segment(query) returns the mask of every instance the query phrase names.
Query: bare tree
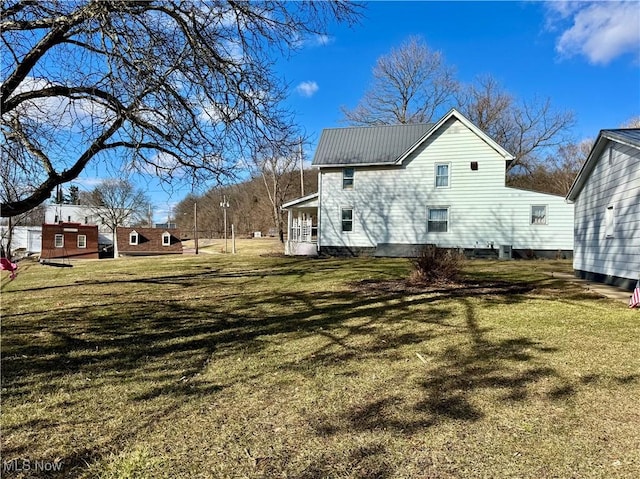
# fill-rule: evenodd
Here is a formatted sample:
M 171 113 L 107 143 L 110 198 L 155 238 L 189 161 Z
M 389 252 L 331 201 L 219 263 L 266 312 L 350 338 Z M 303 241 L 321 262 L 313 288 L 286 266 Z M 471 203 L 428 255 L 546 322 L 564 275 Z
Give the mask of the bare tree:
M 8 160 L 19 146 L 14 142 L 3 142 L 0 146 L 0 200 L 3 204 L 18 199 L 24 192 L 25 186 L 22 181 L 24 177 L 22 171 L 12 162 Z M 11 257 L 14 230 L 16 226 L 25 226 L 42 225 L 44 222 L 44 208 L 37 207 L 6 219 L 3 223 L 6 228 L 2 228 L 1 238 L 6 250 L 5 253 L 7 257 Z
M 16 216 L 45 201 L 57 186 L 75 179 L 91 161 L 105 160 L 115 171 L 124 167 L 154 173 L 167 180 L 188 177 L 192 180 L 219 178 L 235 173 L 238 157 L 250 155 L 283 131 L 295 131 L 292 115 L 281 104 L 287 87 L 273 72 L 273 54 L 297 48 L 305 35 L 323 33 L 331 20 L 354 22 L 360 7 L 340 0 L 326 2 L 273 0 L 262 2 L 227 1 L 191 2 L 104 0 L 37 1 L 11 0 L 2 1 L 0 21 L 2 58 L 0 95 L 1 131 L 5 142 L 19 145 L 7 159 L 15 165 L 23 187 L 18 198 L 3 200 L 1 216 Z
M 442 52 L 431 50 L 422 38 L 413 36 L 408 38 L 400 47 L 379 58 L 373 69 L 373 82 L 357 106 L 351 110 L 343 107 L 342 111 L 347 122 L 356 125 L 423 123 L 432 121 L 436 115 L 444 113 L 443 108 L 447 108 L 458 88 L 453 68 L 445 64 Z
M 570 139 L 568 135 L 570 129 L 574 124 L 574 114 L 569 111 L 557 111 L 552 107 L 550 99 L 538 100 L 518 101 L 503 89 L 491 75 L 476 78 L 477 82 L 464 88 L 458 98 L 459 108 L 473 123 L 485 132 L 514 156 L 514 160 L 508 165 L 507 170 L 521 172 L 532 171 L 553 150 L 569 143 Z
M 640 128 L 640 116 L 636 116 L 631 118 L 625 122 L 621 125 L 621 128 L 631 128 L 636 129 Z
M 579 142 L 571 142 L 558 147 L 556 151 L 542 162 L 537 164 L 529 171 L 513 174 L 509 178 L 509 185 L 511 186 L 550 193 L 563 196 L 567 194 L 574 180 L 588 156 L 594 143 L 592 139 L 586 139 Z
M 145 220 L 149 206 L 149 200 L 145 192 L 136 188 L 130 181 L 119 179 L 111 179 L 104 181 L 92 190 L 88 198 L 88 205 L 94 214 L 98 217 L 100 222 L 108 227 L 112 233 L 114 248 L 114 257 L 118 257 L 116 230 L 118 226 Z

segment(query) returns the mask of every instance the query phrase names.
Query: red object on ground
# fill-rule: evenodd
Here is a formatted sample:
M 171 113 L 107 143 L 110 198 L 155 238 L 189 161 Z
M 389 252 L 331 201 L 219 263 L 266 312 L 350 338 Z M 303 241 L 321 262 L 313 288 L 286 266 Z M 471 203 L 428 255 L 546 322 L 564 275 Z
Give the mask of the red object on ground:
M 16 275 L 16 271 L 18 267 L 16 263 L 12 263 L 8 258 L 0 258 L 0 270 L 5 270 L 10 271 L 10 277 L 12 280 L 15 279 Z

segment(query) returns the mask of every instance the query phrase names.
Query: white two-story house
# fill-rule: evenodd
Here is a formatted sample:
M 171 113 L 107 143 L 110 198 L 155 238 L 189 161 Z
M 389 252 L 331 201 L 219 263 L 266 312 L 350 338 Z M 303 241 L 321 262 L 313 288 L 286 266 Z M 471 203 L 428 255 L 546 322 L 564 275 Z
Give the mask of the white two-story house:
M 490 252 L 503 257 L 571 257 L 573 248 L 573 206 L 560 196 L 518 189 L 505 186 L 506 164 L 514 157 L 456 110 L 452 110 L 435 124 L 402 125 L 324 129 L 312 163 L 319 169 L 318 193 L 282 205 L 288 211 L 289 233 L 285 252 L 289 254 L 311 254 L 322 253 L 340 255 L 416 256 L 422 246 L 429 244 L 478 252 Z

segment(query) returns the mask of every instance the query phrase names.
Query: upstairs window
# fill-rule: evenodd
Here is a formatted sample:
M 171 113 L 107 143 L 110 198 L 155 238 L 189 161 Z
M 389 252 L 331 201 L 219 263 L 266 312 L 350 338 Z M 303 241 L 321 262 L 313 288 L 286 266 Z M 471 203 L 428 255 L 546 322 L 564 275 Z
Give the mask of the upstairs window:
M 450 166 L 447 162 L 447 164 L 436 164 L 435 169 L 435 184 L 436 188 L 445 188 L 449 187 L 449 182 Z
M 170 233 L 166 232 L 162 234 L 162 245 L 165 246 L 170 246 L 171 242 L 171 237 Z
M 78 235 L 77 240 L 77 247 L 78 249 L 82 249 L 86 248 L 86 235 Z
M 428 213 L 427 232 L 448 232 L 448 227 L 449 216 L 448 214 L 449 210 L 445 207 L 441 207 L 437 208 L 428 208 Z
M 342 232 L 353 232 L 353 209 L 349 208 L 343 208 L 341 211 L 341 226 Z
M 354 183 L 354 178 L 355 170 L 352 168 L 344 168 L 343 171 L 343 189 L 353 189 Z
M 132 231 L 129 236 L 129 244 L 132 245 L 138 245 L 139 241 L 139 236 L 137 232 L 136 231 Z
M 531 214 L 530 223 L 533 225 L 543 225 L 547 224 L 547 209 L 546 205 L 532 205 L 531 208 Z

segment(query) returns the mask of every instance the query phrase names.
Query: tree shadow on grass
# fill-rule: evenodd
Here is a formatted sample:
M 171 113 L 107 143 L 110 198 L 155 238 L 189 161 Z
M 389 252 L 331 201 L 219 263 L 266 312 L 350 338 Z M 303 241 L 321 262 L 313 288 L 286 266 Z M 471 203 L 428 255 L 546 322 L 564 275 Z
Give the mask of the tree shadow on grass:
M 121 400 L 132 403 L 171 399 L 156 413 L 141 420 L 133 417 L 131 429 L 102 440 L 102 444 L 123 444 L 152 427 L 155 421 L 166 418 L 189 398 L 215 396 L 237 381 L 256 380 L 272 370 L 268 368 L 234 378 L 207 381 L 200 376 L 211 358 L 218 360 L 246 355 L 259 356 L 273 342 L 318 338 L 323 340 L 313 351 L 295 360 L 282 360 L 278 368 L 310 376 L 326 365 L 367 360 L 402 361 L 397 349 L 413 345 L 418 349 L 431 341 L 450 335 L 451 345 L 428 359 L 423 378 L 415 385 L 421 397 L 416 402 L 386 391 L 345 411 L 336 421 L 327 416 L 310 414 L 309 421 L 321 437 L 352 431 L 390 430 L 401 435 L 425 430 L 444 421 L 479 422 L 487 415 L 474 399 L 483 389 L 501 391 L 503 401 L 526 401 L 528 385 L 545 378 L 554 378 L 558 384 L 548 397 L 553 401 L 576 394 L 576 389 L 545 364 L 544 356 L 556 351 L 526 336 L 494 340 L 477 321 L 475 309 L 480 304 L 512 304 L 522 301 L 541 284 L 478 281 L 458 287 L 416 288 L 389 287 L 390 283 L 367 281 L 340 291 L 255 290 L 250 287 L 196 301 L 169 297 L 127 298 L 126 290 L 105 298 L 98 289 L 93 294 L 94 308 L 60 306 L 32 317 L 19 312 L 3 315 L 3 397 L 9 401 L 54 393 L 69 376 L 87 376 L 116 386 L 132 378 L 139 387 Z M 87 280 L 74 287 L 105 285 L 128 287 L 133 284 L 207 288 L 261 282 L 270 277 L 267 271 L 197 271 L 190 273 L 174 273 L 157 278 L 113 278 L 107 281 Z M 393 474 L 384 460 L 385 447 L 374 447 L 354 453 L 353 464 L 362 466 L 358 477 L 385 477 Z M 97 442 L 75 450 L 64 459 L 76 469 L 101 458 L 109 451 Z M 289 278 L 292 283 L 302 280 L 310 264 L 298 261 L 272 271 L 273 276 Z M 321 453 L 301 477 L 321 477 L 331 469 L 332 458 Z M 343 266 L 338 261 L 314 262 L 314 272 L 328 273 Z M 33 433 L 45 435 L 51 424 L 26 422 L 20 428 L 34 427 Z M 75 387 L 91 391 L 92 381 Z M 463 308 L 463 318 L 460 322 L 458 309 Z

